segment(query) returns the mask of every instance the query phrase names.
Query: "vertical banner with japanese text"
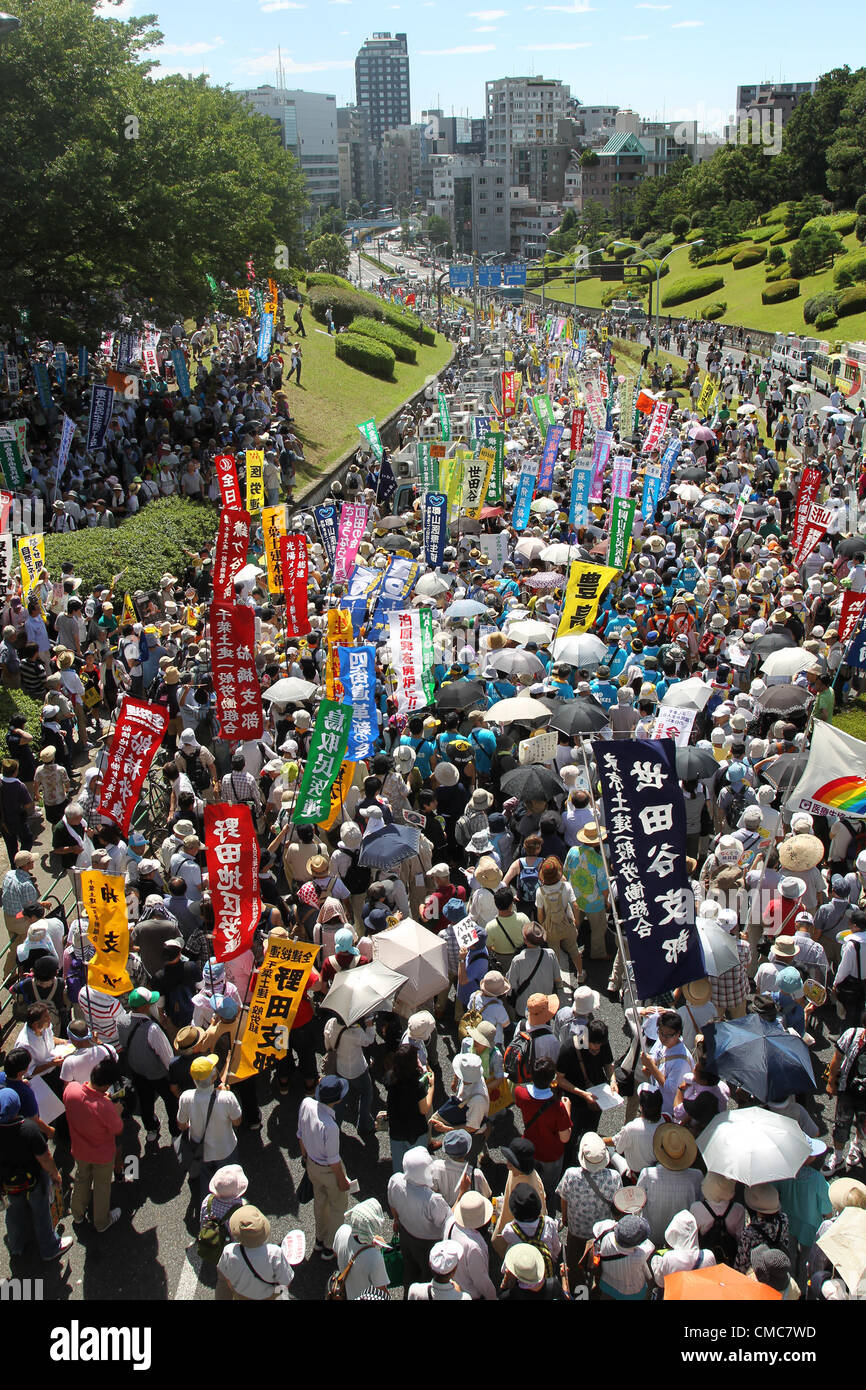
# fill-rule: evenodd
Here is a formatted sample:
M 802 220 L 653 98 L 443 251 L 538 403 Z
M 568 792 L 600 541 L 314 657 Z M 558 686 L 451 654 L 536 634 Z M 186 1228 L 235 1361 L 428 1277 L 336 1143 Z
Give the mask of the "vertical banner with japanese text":
M 87 983 L 90 988 L 113 997 L 125 994 L 134 987 L 128 973 L 129 943 L 129 930 L 124 877 L 106 874 L 88 869 L 81 872 L 81 896 L 88 922 L 87 935 L 96 952 L 87 965 Z
M 447 513 L 447 498 L 444 493 L 429 491 L 424 497 L 422 504 L 424 550 L 426 565 L 438 569 L 443 563 L 448 530 Z
M 292 817 L 293 824 L 315 824 L 326 818 L 330 809 L 330 792 L 346 754 L 353 713 L 351 704 L 339 704 L 329 699 L 322 699 L 319 704 L 307 758 Z
M 252 608 L 215 600 L 210 606 L 211 656 L 217 715 L 220 725 L 220 736 L 227 741 L 235 741 L 262 738 L 263 718 L 260 684 L 254 660 L 255 640 L 255 615 Z
M 332 503 L 313 508 L 314 521 L 329 565 L 333 568 L 336 555 L 338 522 L 336 508 Z
M 343 646 L 338 649 L 340 678 L 346 700 L 351 704 L 353 713 L 346 756 L 354 762 L 372 757 L 378 733 L 378 723 L 375 693 L 375 647 L 366 644 L 358 646 Z
M 232 805 L 219 803 L 204 806 L 205 843 L 209 890 L 214 915 L 213 938 L 214 957 L 219 961 L 229 960 L 249 949 L 261 912 L 261 898 L 259 882 L 259 846 L 250 806 L 243 804 Z
M 213 598 L 226 603 L 234 600 L 234 577 L 246 565 L 249 545 L 251 518 L 247 511 L 227 508 L 221 511 L 216 541 L 213 570 Z
M 127 697 L 121 707 L 102 777 L 98 813 L 119 827 L 124 835 L 128 831 L 141 789 L 154 757 L 163 739 L 169 720 L 168 711 L 162 706 Z
M 268 590 L 270 594 L 278 594 L 282 589 L 280 565 L 280 541 L 286 534 L 287 525 L 285 504 L 272 507 L 265 507 L 262 511 L 262 529 L 267 569 Z
M 288 637 L 306 636 L 311 630 L 308 607 L 309 560 L 306 535 L 293 533 L 280 538 L 280 564 L 282 585 L 285 599 L 286 633 Z
M 341 509 L 333 571 L 333 581 L 336 585 L 345 583 L 354 567 L 359 547 L 363 537 L 367 522 L 368 509 L 366 505 L 361 503 L 343 503 Z
M 233 1073 L 238 1081 L 266 1071 L 279 1059 L 285 1057 L 288 1049 L 288 1038 L 320 947 L 314 944 L 283 938 L 269 938 L 263 962 L 257 973 L 244 1031 L 237 1058 L 233 1060 Z
M 571 566 L 556 638 L 582 633 L 588 630 L 595 621 L 600 600 L 607 586 L 618 572 L 615 568 L 575 561 Z

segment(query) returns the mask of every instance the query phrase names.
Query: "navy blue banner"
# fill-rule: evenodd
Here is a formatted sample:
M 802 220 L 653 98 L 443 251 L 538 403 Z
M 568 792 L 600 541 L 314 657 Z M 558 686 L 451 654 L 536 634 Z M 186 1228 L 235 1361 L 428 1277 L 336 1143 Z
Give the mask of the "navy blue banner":
M 265 361 L 269 358 L 273 331 L 273 312 L 262 313 L 260 320 L 260 326 L 257 350 L 257 360 Z
M 560 425 L 548 426 L 536 488 L 537 494 L 550 492 L 553 485 L 554 469 L 560 444 L 564 431 L 564 426 Z
M 364 760 L 372 756 L 379 733 L 375 692 L 375 647 L 370 644 L 352 647 L 342 646 L 338 649 L 341 682 L 343 686 L 345 702 L 352 705 L 352 714 L 346 758 L 350 761 Z
M 44 363 L 32 362 L 32 368 L 33 374 L 40 402 L 46 411 L 51 409 L 53 404 L 47 368 Z
M 313 517 L 323 546 L 325 550 L 328 562 L 332 569 L 335 560 L 338 530 L 338 519 L 336 507 L 332 505 L 322 505 L 313 509 Z
M 572 476 L 572 482 L 569 511 L 569 523 L 573 526 L 586 526 L 589 522 L 589 498 L 594 471 L 591 459 L 577 459 Z
M 516 488 L 512 517 L 512 526 L 515 530 L 522 531 L 528 523 L 531 512 L 531 505 L 535 490 L 539 466 L 537 460 L 524 459 Z
M 56 347 L 54 357 L 54 363 L 57 380 L 63 392 L 65 393 L 67 380 L 67 354 L 65 348 Z
M 661 460 L 661 480 L 659 496 L 659 501 L 665 498 L 669 490 L 672 470 L 681 451 L 682 445 L 680 441 L 676 440 L 669 444 L 665 450 Z
M 377 488 L 377 502 L 388 506 L 397 489 L 397 483 L 388 453 L 384 452 L 381 460 Z
M 171 351 L 171 359 L 174 365 L 178 389 L 181 396 L 186 399 L 190 399 L 190 382 L 188 369 L 185 357 L 182 349 L 176 348 Z
M 862 628 L 854 637 L 849 646 L 845 655 L 845 662 L 855 670 L 866 670 L 866 628 Z
M 446 494 L 439 492 L 426 493 L 423 504 L 423 534 L 425 559 L 428 566 L 439 568 L 443 563 L 448 530 L 447 512 L 448 502 Z
M 102 448 L 106 431 L 111 418 L 114 398 L 114 387 L 95 383 L 92 389 L 86 448 L 89 453 Z
M 649 740 L 592 741 L 601 784 L 610 868 L 615 882 L 617 907 L 633 965 L 636 994 L 645 1001 L 706 974 L 699 938 L 694 922 L 694 901 L 686 865 L 686 818 L 683 794 L 676 774 L 675 745 L 673 739 Z
M 86 346 L 82 345 L 78 349 L 78 376 L 82 380 L 87 378 L 89 370 L 89 354 Z

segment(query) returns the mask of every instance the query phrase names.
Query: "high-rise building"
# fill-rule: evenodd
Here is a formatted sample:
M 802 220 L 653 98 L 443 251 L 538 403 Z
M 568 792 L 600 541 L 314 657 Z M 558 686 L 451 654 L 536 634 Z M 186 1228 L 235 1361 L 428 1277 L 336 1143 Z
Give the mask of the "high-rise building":
M 509 77 L 486 82 L 486 155 L 490 159 L 507 167 L 511 183 L 518 183 L 513 167 L 514 147 L 553 145 L 558 142 L 560 123 L 568 117 L 571 100 L 569 87 L 559 80 L 539 77 Z
M 373 146 L 370 138 L 369 113 L 366 108 L 351 105 L 337 109 L 338 149 L 340 165 L 340 193 L 342 206 L 354 198 L 364 208 L 375 200 L 375 188 L 373 161 Z
M 256 89 L 243 90 L 236 93 L 255 111 L 275 121 L 280 128 L 281 142 L 296 158 L 303 174 L 310 204 L 308 216 L 313 220 L 324 207 L 339 204 L 340 198 L 336 96 L 264 85 Z
M 445 219 L 449 225 L 449 238 L 457 254 L 508 252 L 510 244 L 510 205 L 507 170 L 504 165 L 484 163 L 476 156 L 436 155 L 431 157 L 433 190 L 426 211 Z
M 815 81 L 803 82 L 768 82 L 738 86 L 736 108 L 737 116 L 754 108 L 769 108 L 780 111 L 783 125 L 802 98 L 814 94 L 816 85 Z
M 411 123 L 409 61 L 406 33 L 398 33 L 393 37 L 389 33 L 376 33 L 366 40 L 356 56 L 355 64 L 356 106 L 369 110 L 370 136 L 374 144 L 380 144 L 385 131 Z

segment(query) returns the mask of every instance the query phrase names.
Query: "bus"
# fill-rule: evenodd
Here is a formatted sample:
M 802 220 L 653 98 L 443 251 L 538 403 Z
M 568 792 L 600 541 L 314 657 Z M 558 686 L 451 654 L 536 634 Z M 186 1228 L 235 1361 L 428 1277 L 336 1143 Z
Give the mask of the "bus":
M 836 385 L 844 396 L 849 399 L 862 392 L 866 383 L 866 342 L 859 341 L 852 343 L 841 343 L 837 352 L 829 343 L 822 343 L 813 357 L 813 378 L 816 383 L 829 391 Z

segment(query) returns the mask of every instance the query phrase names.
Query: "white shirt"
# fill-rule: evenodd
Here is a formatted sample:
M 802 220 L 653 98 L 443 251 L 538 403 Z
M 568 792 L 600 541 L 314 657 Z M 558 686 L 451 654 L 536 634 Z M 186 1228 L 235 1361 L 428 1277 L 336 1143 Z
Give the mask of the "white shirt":
M 668 1051 L 661 1042 L 656 1042 L 650 1051 L 650 1058 L 662 1072 L 665 1078 L 662 1090 L 663 1099 L 662 1103 L 663 1113 L 672 1116 L 676 1094 L 683 1076 L 694 1070 L 694 1059 L 681 1040 Z M 659 1090 L 658 1084 L 653 1077 L 649 1077 L 646 1083 Z
M 340 1132 L 333 1111 L 313 1097 L 305 1097 L 299 1108 L 297 1136 L 301 1142 L 310 1160 L 320 1166 L 330 1166 L 340 1162 L 339 1142 Z
M 336 1266 L 339 1272 L 345 1270 L 354 1255 L 354 1261 L 344 1283 L 347 1301 L 355 1301 L 368 1288 L 382 1288 L 388 1286 L 388 1274 L 380 1248 L 356 1237 L 348 1224 L 344 1224 L 336 1232 L 332 1245 L 337 1257 Z
M 663 1121 L 648 1121 L 641 1116 L 627 1123 L 617 1135 L 615 1141 L 616 1151 L 622 1156 L 631 1172 L 638 1173 L 644 1168 L 651 1166 L 656 1162 L 653 1146 L 653 1136 Z
M 217 1268 L 231 1286 L 242 1298 L 254 1301 L 272 1300 L 279 1287 L 289 1287 L 293 1278 L 293 1270 L 280 1247 L 270 1244 L 245 1250 L 246 1260 L 241 1252 L 244 1248 L 238 1243 L 233 1242 L 226 1245 L 219 1260 Z M 250 1269 L 250 1264 L 261 1277 L 257 1277 Z
M 183 1125 L 189 1123 L 189 1137 L 194 1144 L 200 1142 L 204 1131 L 203 1161 L 207 1163 L 227 1160 L 237 1146 L 232 1120 L 240 1120 L 242 1113 L 239 1101 L 231 1090 L 217 1090 L 210 1120 L 205 1131 L 207 1112 L 214 1089 L 208 1086 L 183 1092 L 180 1097 L 178 1109 L 178 1121 Z
M 116 1049 L 106 1044 L 96 1043 L 87 1047 L 78 1048 L 63 1061 L 59 1077 L 63 1083 L 73 1082 L 84 1083 L 90 1081 L 92 1071 L 97 1064 L 105 1060 L 118 1061 L 118 1055 Z

